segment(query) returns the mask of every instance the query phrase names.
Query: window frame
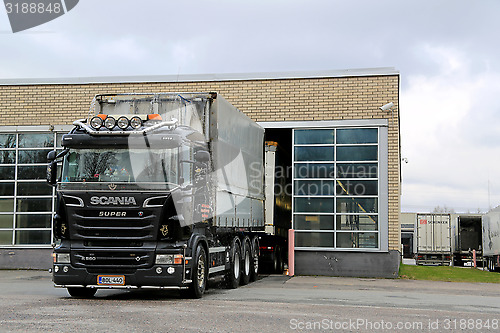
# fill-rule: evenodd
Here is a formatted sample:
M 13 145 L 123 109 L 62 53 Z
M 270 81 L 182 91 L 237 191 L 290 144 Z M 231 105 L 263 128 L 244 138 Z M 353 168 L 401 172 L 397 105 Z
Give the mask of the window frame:
M 292 164 L 293 168 L 292 177 L 292 227 L 296 234 L 311 233 L 331 233 L 334 240 L 334 247 L 307 247 L 295 246 L 295 250 L 314 251 L 349 251 L 388 252 L 388 128 L 387 123 L 383 124 L 376 122 L 372 124 L 352 121 L 345 121 L 337 121 L 328 127 L 316 126 L 292 127 Z M 315 180 L 333 181 L 336 187 L 338 181 L 377 181 L 377 195 L 338 195 L 335 190 L 334 195 L 307 195 L 294 193 L 296 181 Z M 374 198 L 378 200 L 376 213 L 370 212 L 363 213 L 357 212 L 341 213 L 337 211 L 337 198 L 353 198 Z M 295 147 L 303 147 L 306 146 L 334 146 L 334 161 L 295 161 Z M 319 197 L 330 198 L 334 199 L 333 212 L 325 213 L 295 212 L 295 198 Z M 337 143 L 337 129 L 377 129 L 377 143 Z M 377 216 L 377 228 L 373 230 L 345 230 L 337 229 L 337 216 L 355 216 L 357 215 L 368 216 Z M 334 143 L 324 144 L 316 144 L 295 143 L 295 130 L 317 130 L 319 129 L 334 129 Z M 337 147 L 345 147 L 348 146 L 377 146 L 377 160 L 338 160 Z M 334 172 L 334 178 L 296 178 L 296 165 L 303 163 L 332 164 Z M 338 234 L 348 234 L 346 233 L 375 234 L 377 241 L 377 247 L 357 247 L 353 248 L 343 247 L 337 247 Z M 295 217 L 301 215 L 333 216 L 333 229 L 329 230 L 321 229 L 295 229 Z M 360 177 L 356 178 L 350 177 L 339 177 L 338 164 L 365 164 L 363 163 L 377 164 L 377 177 Z
M 57 125 L 55 126 L 4 126 L 0 127 L 0 134 L 13 134 L 15 138 L 15 147 L 4 148 L 0 148 L 0 152 L 11 150 L 15 151 L 14 163 L 4 163 L 0 165 L 14 167 L 14 179 L 8 180 L 0 179 L 0 183 L 14 183 L 14 190 L 13 195 L 0 196 L 1 199 L 9 199 L 13 200 L 13 206 L 10 211 L 0 212 L 0 215 L 5 215 L 12 216 L 11 224 L 9 228 L 1 228 L 0 231 L 11 233 L 11 244 L 0 244 L 0 248 L 50 248 L 53 241 L 52 234 L 53 217 L 55 212 L 55 188 L 50 188 L 50 193 L 35 195 L 28 193 L 22 195 L 18 193 L 18 184 L 27 183 L 38 183 L 46 185 L 46 179 L 19 179 L 19 167 L 41 166 L 46 167 L 47 163 L 40 162 L 34 163 L 19 163 L 20 152 L 25 151 L 39 151 L 62 150 L 61 143 L 61 137 L 74 127 L 70 125 Z M 52 135 L 53 142 L 51 146 L 35 147 L 19 147 L 19 143 L 20 135 L 28 135 L 30 134 L 39 134 Z M 50 227 L 31 227 L 25 228 L 17 227 L 17 217 L 27 215 L 50 215 Z M 29 231 L 50 232 L 50 243 L 36 243 L 31 244 L 17 243 L 17 232 L 30 232 Z M 46 211 L 20 211 L 18 205 L 18 199 L 51 199 L 50 210 Z

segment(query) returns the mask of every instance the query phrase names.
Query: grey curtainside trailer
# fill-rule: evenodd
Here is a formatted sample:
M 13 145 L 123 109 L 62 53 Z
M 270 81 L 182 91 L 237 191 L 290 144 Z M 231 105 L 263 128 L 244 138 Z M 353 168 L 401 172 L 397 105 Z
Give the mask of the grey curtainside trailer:
M 483 258 L 485 262 L 486 267 L 491 271 L 500 271 L 500 206 L 485 214 L 482 218 L 482 238 Z
M 150 288 L 186 290 L 193 297 L 201 297 L 206 288 L 208 279 L 224 279 L 229 287 L 235 288 L 256 278 L 259 265 L 259 235 L 264 232 L 264 178 L 263 149 L 264 129 L 257 124 L 216 93 L 153 93 L 98 95 L 94 98 L 87 118 L 75 121 L 73 130 L 62 138 L 63 152 L 50 152 L 47 181 L 56 188 L 57 204 L 53 228 L 56 241 L 54 249 L 53 280 L 56 286 L 66 288 L 73 297 L 92 297 L 99 288 Z

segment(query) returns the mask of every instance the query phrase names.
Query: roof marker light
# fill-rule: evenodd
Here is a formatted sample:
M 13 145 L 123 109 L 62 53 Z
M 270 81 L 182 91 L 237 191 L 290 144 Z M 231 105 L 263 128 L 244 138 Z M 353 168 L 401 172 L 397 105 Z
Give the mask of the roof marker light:
M 162 117 L 158 114 L 148 114 L 147 116 L 147 120 L 162 121 Z

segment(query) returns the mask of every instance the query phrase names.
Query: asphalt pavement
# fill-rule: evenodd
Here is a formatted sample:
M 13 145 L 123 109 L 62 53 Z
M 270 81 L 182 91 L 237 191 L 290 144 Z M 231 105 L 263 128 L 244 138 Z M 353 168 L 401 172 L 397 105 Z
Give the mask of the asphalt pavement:
M 257 282 L 232 290 L 212 285 L 201 300 L 183 299 L 178 292 L 99 290 L 94 299 L 72 299 L 64 289 L 53 288 L 49 272 L 42 271 L 0 271 L 0 332 L 271 332 L 489 332 L 500 332 L 500 286 L 496 284 L 477 284 L 403 280 L 329 277 L 290 277 L 278 275 L 261 276 Z

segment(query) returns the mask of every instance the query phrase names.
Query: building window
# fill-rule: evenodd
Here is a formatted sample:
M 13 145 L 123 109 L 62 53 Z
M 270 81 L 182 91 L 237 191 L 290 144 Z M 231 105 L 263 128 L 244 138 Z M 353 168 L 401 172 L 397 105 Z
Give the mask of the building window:
M 295 231 L 295 249 L 372 249 L 381 250 L 380 224 L 382 219 L 386 221 L 387 217 L 380 211 L 381 185 L 380 169 L 381 141 L 379 137 L 381 133 L 380 128 L 338 128 L 324 129 L 294 129 L 293 134 L 293 170 L 293 227 Z
M 60 148 L 62 134 L 51 132 L 31 132 L 0 133 L 0 246 L 31 246 L 50 245 L 52 240 L 51 225 L 54 208 L 54 189 L 46 184 L 47 155 L 49 151 Z

